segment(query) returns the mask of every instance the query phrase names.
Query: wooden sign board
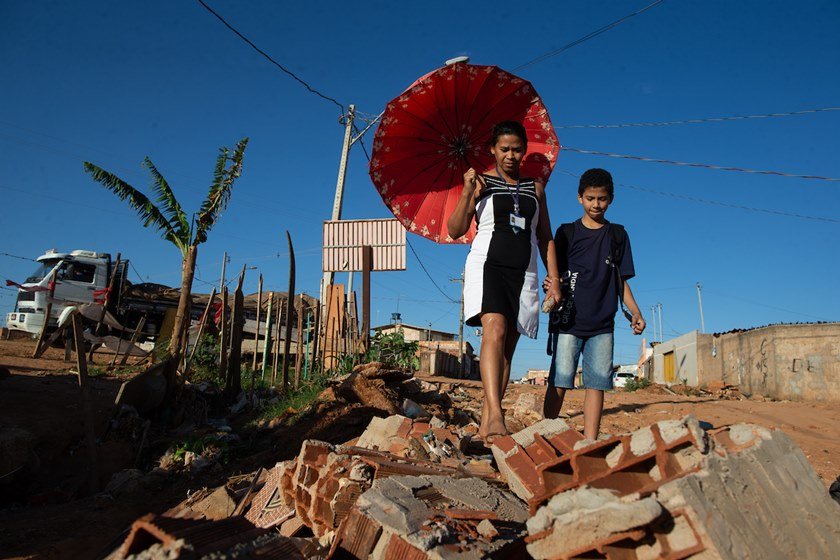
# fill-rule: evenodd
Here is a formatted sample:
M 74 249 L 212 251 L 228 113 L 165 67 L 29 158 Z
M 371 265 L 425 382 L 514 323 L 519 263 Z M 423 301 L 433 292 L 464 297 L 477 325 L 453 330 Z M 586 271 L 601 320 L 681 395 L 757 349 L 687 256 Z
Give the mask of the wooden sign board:
M 406 270 L 406 230 L 397 219 L 369 219 L 367 220 L 349 220 L 325 221 L 323 228 L 322 272 L 339 272 L 362 271 L 363 262 L 361 247 L 370 246 L 373 252 L 372 271 Z

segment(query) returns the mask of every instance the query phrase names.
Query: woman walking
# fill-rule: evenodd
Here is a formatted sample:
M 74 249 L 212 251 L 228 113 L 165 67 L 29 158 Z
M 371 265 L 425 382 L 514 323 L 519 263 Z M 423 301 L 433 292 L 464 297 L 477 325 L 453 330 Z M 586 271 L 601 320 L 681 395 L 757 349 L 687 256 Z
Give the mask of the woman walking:
M 520 166 L 527 150 L 527 134 L 521 122 L 505 121 L 494 126 L 490 148 L 495 160 L 495 168 L 486 174 L 479 174 L 472 168 L 465 173 L 463 191 L 458 203 L 448 220 L 448 229 L 451 236 L 457 238 L 465 234 L 474 216 L 477 221 L 476 233 L 465 265 L 464 302 L 466 325 L 482 327 L 480 358 L 481 379 L 485 394 L 479 435 L 489 444 L 497 436 L 507 434 L 501 402 L 508 383 L 512 359 L 520 334 L 536 339 L 539 319 L 539 302 L 536 257 L 540 253 L 549 278 L 555 279 L 546 295 L 557 302 L 561 300 L 553 237 L 548 216 L 544 183 L 520 176 Z

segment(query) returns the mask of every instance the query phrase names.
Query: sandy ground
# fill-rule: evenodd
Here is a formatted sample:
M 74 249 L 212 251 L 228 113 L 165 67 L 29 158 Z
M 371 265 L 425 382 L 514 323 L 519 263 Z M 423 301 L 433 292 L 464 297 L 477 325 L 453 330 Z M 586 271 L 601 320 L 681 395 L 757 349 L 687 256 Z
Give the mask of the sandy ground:
M 227 477 L 252 470 L 239 465 L 240 471 L 226 470 L 206 479 L 172 480 L 155 489 L 142 491 L 114 500 L 103 495 L 83 497 L 82 490 L 86 477 L 79 390 L 72 363 L 63 362 L 64 350 L 51 348 L 41 360 L 29 359 L 35 343 L 30 340 L 0 341 L 0 367 L 8 368 L 12 375 L 0 379 L 0 426 L 15 426 L 32 432 L 37 437 L 34 465 L 24 484 L 0 482 L 0 554 L 0 558 L 27 557 L 50 558 L 86 558 L 111 549 L 125 528 L 141 514 L 163 511 L 181 501 L 190 491 L 223 483 Z M 742 422 L 750 422 L 785 431 L 801 448 L 827 487 L 840 473 L 840 407 L 835 403 L 741 400 L 673 395 L 656 386 L 635 392 L 613 392 L 606 395 L 602 432 L 611 434 L 627 432 L 663 419 L 680 418 L 690 413 L 715 427 Z M 90 386 L 98 430 L 103 430 L 113 410 L 112 404 L 121 383 L 129 377 L 124 375 L 92 377 Z M 101 448 L 100 482 L 103 487 L 113 472 L 132 466 L 134 459 L 130 447 L 107 441 Z M 481 386 L 479 382 L 423 377 L 443 384 L 442 390 L 458 389 L 469 397 L 470 408 L 480 407 Z M 572 425 L 582 430 L 582 391 L 570 391 L 563 409 Z M 543 387 L 511 384 L 504 403 L 509 410 L 522 394 L 543 395 Z M 361 434 L 365 424 L 346 422 L 347 431 L 332 432 L 340 438 Z M 300 437 L 322 437 L 314 425 L 301 427 Z M 276 462 L 275 451 L 267 449 L 262 454 Z M 104 355 L 96 358 L 98 368 L 110 360 Z

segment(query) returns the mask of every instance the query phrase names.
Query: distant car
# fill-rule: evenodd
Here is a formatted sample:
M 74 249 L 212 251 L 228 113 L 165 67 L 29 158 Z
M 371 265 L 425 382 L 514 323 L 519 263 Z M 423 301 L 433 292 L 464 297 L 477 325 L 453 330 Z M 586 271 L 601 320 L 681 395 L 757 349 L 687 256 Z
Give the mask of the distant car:
M 635 375 L 631 373 L 627 372 L 617 372 L 613 374 L 613 383 L 614 387 L 619 388 L 623 388 L 630 379 L 634 379 Z

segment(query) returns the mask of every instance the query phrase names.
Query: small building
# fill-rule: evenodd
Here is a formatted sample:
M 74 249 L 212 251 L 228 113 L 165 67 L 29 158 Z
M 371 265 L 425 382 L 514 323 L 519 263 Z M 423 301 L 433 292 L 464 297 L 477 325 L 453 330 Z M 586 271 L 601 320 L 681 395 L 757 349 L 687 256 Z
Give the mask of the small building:
M 459 335 L 433 329 L 429 327 L 416 326 L 403 323 L 393 323 L 371 328 L 376 333 L 389 334 L 397 331 L 402 330 L 404 338 L 407 342 L 434 341 L 457 341 Z
M 684 384 L 697 387 L 706 387 L 712 384 L 737 385 L 744 394 L 756 394 L 779 399 L 830 401 L 840 401 L 840 323 L 777 324 L 751 329 L 712 334 L 703 334 L 693 331 L 654 346 L 652 354 L 643 364 L 642 375 L 655 382 L 666 384 Z
M 475 354 L 473 347 L 468 341 L 464 341 L 464 354 L 463 367 L 459 358 L 460 351 L 457 334 L 403 323 L 393 323 L 371 328 L 376 333 L 385 335 L 401 331 L 406 342 L 416 342 L 418 346 L 418 356 L 420 360 L 420 369 L 434 375 L 471 379 L 480 379 L 478 358 Z
M 521 383 L 542 386 L 547 385 L 549 370 L 545 369 L 529 369 L 521 379 Z

